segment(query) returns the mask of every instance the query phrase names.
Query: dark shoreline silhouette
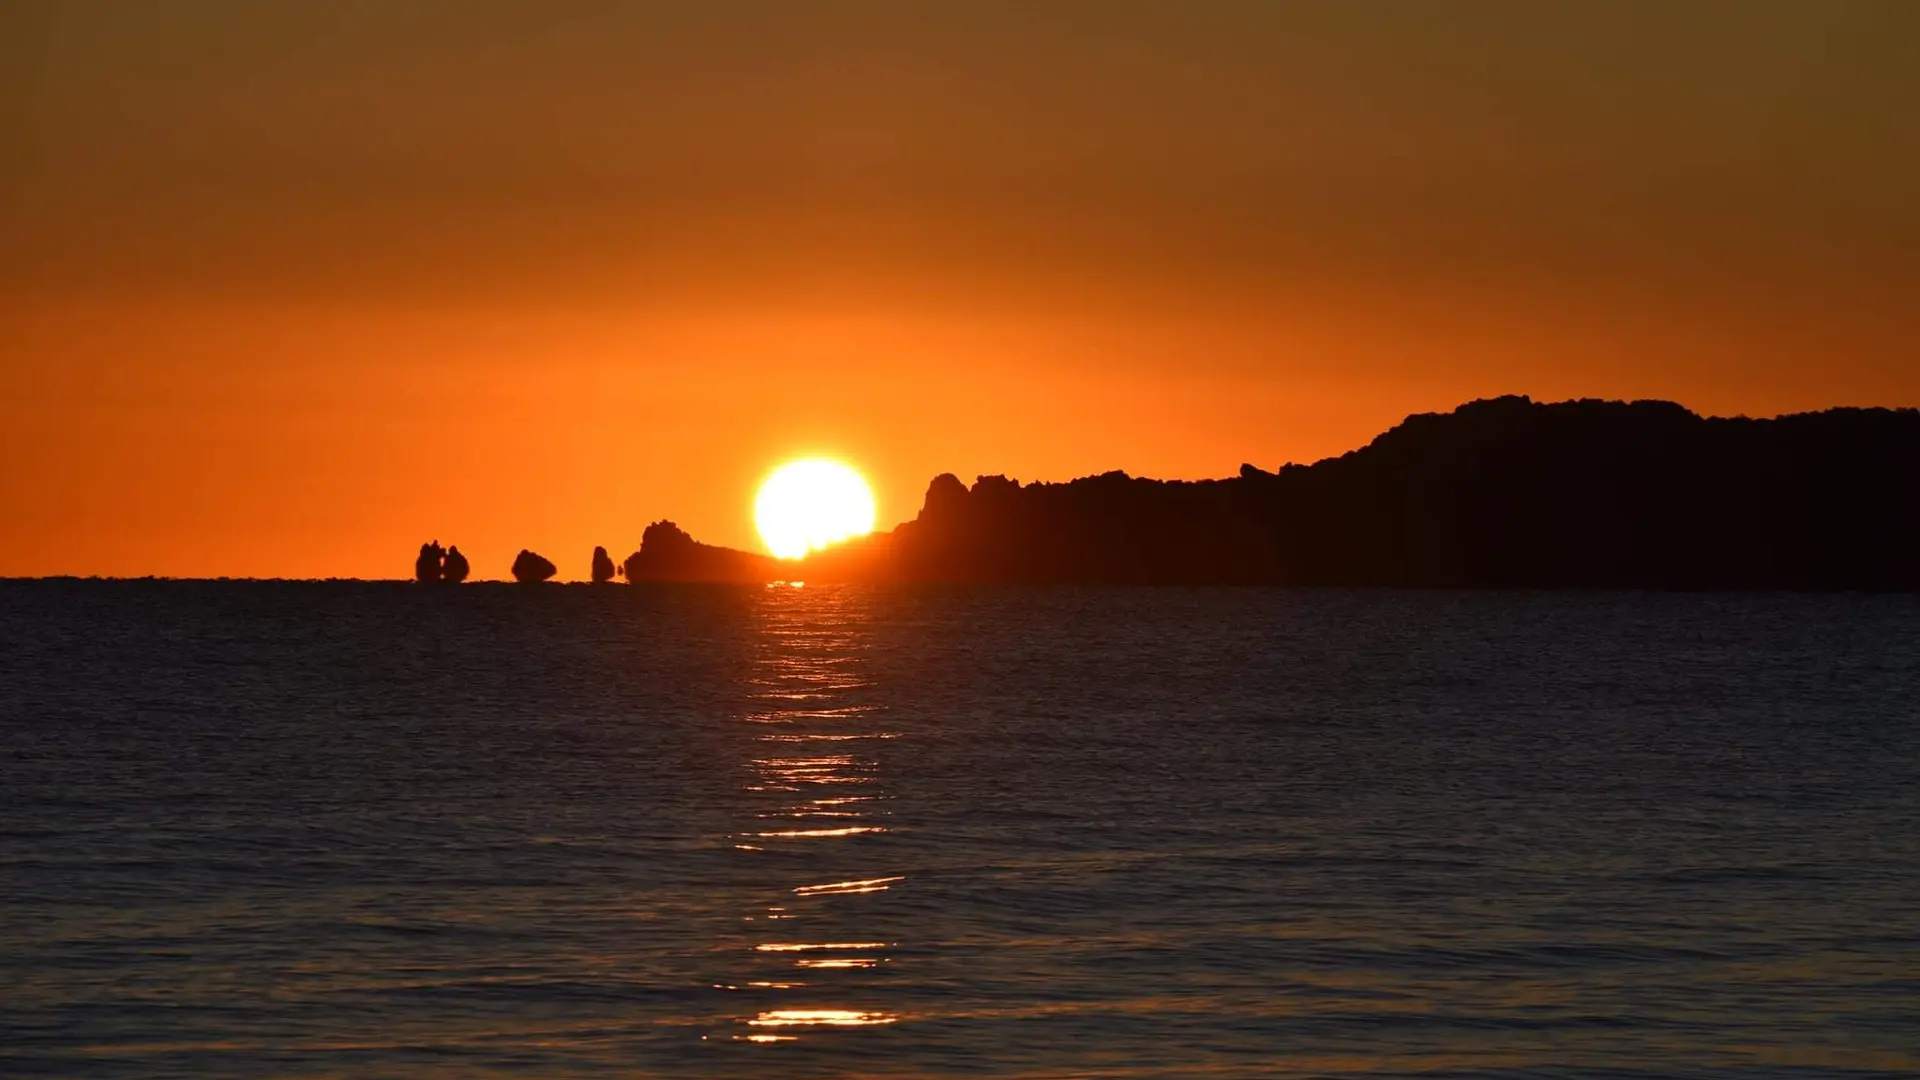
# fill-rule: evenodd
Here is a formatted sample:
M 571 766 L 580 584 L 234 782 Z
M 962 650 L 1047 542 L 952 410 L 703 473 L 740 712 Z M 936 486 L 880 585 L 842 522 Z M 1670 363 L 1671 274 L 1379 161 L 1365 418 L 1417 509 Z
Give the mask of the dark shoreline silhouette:
M 1415 414 L 1358 450 L 1311 465 L 1289 464 L 1272 473 L 1244 464 L 1237 478 L 1163 482 L 1112 472 L 1062 483 L 1022 483 L 984 475 L 969 487 L 949 473 L 933 479 L 918 517 L 895 528 L 791 562 L 699 543 L 667 521 L 654 524 L 624 567 L 628 581 L 879 581 L 981 583 L 1258 584 L 1445 587 L 1746 588 L 1912 590 L 1920 587 L 1920 409 L 1844 408 L 1765 419 L 1704 418 L 1672 402 L 1579 400 L 1548 404 L 1512 396 L 1470 402 L 1446 414 Z

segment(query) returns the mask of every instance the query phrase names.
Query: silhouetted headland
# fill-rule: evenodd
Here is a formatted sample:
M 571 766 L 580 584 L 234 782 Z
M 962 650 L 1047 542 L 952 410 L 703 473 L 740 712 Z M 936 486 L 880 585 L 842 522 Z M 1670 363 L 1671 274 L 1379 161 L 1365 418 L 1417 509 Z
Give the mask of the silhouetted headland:
M 626 567 L 629 580 L 765 581 L 778 579 L 1009 583 L 1290 584 L 1471 587 L 1920 589 L 1920 410 L 1848 407 L 1769 419 L 1704 418 L 1672 402 L 1583 400 L 1546 404 L 1511 396 L 1468 403 L 1447 414 L 1416 414 L 1357 450 L 1310 465 L 1290 464 L 1272 472 L 1244 464 L 1236 478 L 1161 482 L 1113 472 L 1063 483 L 1031 483 L 984 475 L 969 487 L 950 474 L 935 477 L 915 520 L 794 563 L 700 544 L 667 522 L 654 525 Z
M 554 576 L 557 571 L 555 564 L 541 556 L 523 548 L 512 563 L 511 572 L 516 581 L 522 583 L 537 583 L 546 581 Z

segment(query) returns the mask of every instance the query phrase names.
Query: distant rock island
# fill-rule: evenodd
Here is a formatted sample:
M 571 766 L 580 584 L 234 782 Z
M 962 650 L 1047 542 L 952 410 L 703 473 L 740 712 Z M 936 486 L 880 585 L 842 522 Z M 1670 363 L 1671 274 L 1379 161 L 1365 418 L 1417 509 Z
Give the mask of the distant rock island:
M 516 557 L 511 567 L 511 574 L 517 582 L 525 584 L 544 582 L 553 577 L 557 571 L 557 567 L 549 560 L 527 549 L 522 549 Z
M 603 546 L 597 546 L 593 549 L 590 565 L 591 579 L 593 583 L 600 584 L 609 582 L 615 577 L 616 568 L 606 550 Z
M 436 540 L 422 545 L 415 563 L 415 575 L 417 580 L 423 583 L 462 583 L 470 573 L 470 563 L 455 545 L 444 550 Z
M 470 572 L 470 563 L 455 545 L 447 550 L 443 564 L 442 582 L 457 584 L 465 581 Z
M 1413 415 L 1358 450 L 1311 465 L 1287 465 L 1272 472 L 1244 464 L 1236 478 L 1163 482 L 1112 472 L 1062 483 L 1022 483 L 1000 476 L 981 476 L 970 487 L 948 473 L 933 479 L 916 519 L 792 563 L 699 543 L 668 521 L 651 525 L 624 568 L 628 581 L 762 582 L 772 580 L 998 583 L 1258 584 L 1501 587 L 1920 589 L 1920 409 L 1844 408 L 1765 419 L 1704 418 L 1673 402 L 1581 400 L 1547 404 L 1510 396 L 1468 403 L 1450 413 Z

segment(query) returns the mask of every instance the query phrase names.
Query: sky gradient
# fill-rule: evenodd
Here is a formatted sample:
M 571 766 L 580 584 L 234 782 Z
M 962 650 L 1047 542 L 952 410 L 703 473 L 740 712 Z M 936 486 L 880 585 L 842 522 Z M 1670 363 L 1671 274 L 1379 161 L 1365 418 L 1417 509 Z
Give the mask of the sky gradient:
M 1115 468 L 1162 477 L 1209 477 L 1347 451 L 1406 415 L 1493 394 L 1673 398 L 1706 413 L 1765 415 L 1844 404 L 1920 405 L 1920 3 L 1890 2 L 1474 3 L 507 3 L 494 1 L 23 3 L 0 9 L 0 575 L 405 576 L 421 541 L 458 542 L 481 578 L 500 577 L 523 545 L 582 578 L 594 543 L 621 557 L 662 516 L 713 542 L 753 548 L 753 486 L 780 460 L 813 453 L 844 457 L 874 481 L 883 526 L 911 516 L 935 472 L 1059 479 Z

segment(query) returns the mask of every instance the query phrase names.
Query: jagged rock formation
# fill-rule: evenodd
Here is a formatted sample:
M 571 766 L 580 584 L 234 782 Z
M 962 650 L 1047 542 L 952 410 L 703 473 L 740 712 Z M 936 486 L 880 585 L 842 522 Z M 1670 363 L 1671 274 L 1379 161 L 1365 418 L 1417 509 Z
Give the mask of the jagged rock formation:
M 444 551 L 436 540 L 422 545 L 415 563 L 415 577 L 419 583 L 436 583 L 442 580 Z
M 1308 466 L 1289 464 L 1272 473 L 1246 464 L 1230 479 L 1187 482 L 1140 479 L 1117 471 L 1064 483 L 1022 484 L 1001 476 L 982 476 L 970 487 L 949 474 L 934 478 L 919 516 L 895 529 L 787 563 L 698 544 L 667 522 L 656 557 L 650 528 L 642 577 L 671 565 L 674 580 L 872 580 L 999 583 L 1286 584 L 1501 587 L 1920 589 L 1920 410 L 1844 408 L 1766 420 L 1704 418 L 1670 402 L 1581 400 L 1542 405 L 1516 396 L 1471 402 L 1449 413 L 1414 415 L 1358 450 Z
M 557 568 L 552 562 L 526 549 L 522 549 L 516 557 L 510 570 L 516 581 L 522 583 L 537 583 L 546 581 L 555 575 Z
M 470 564 L 455 544 L 447 549 L 442 563 L 441 578 L 443 582 L 457 584 L 465 581 L 470 574 Z
M 615 575 L 616 568 L 604 546 L 596 546 L 593 550 L 591 562 L 591 579 L 595 584 L 610 582 Z

